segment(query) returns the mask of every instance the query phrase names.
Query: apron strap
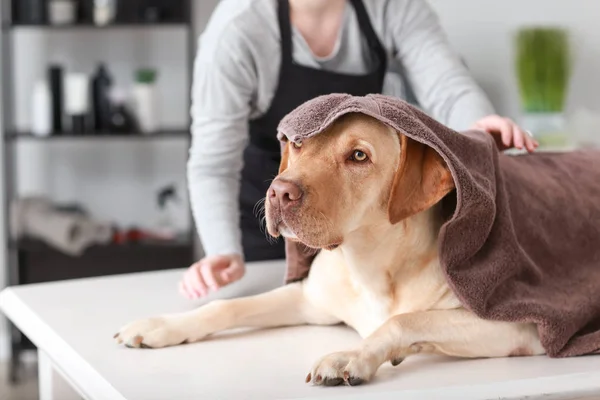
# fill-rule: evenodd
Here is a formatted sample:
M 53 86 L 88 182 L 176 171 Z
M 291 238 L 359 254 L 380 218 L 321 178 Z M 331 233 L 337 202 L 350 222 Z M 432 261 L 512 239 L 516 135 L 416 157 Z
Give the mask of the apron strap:
M 282 66 L 292 64 L 293 60 L 292 35 L 290 16 L 290 8 L 288 0 L 278 0 L 278 20 L 281 38 L 280 39 L 282 55 Z
M 383 68 L 384 72 L 387 68 L 387 53 L 374 29 L 364 4 L 362 0 L 350 0 L 355 10 L 358 22 L 362 32 L 363 32 L 370 48 L 378 57 L 381 64 L 378 68 Z

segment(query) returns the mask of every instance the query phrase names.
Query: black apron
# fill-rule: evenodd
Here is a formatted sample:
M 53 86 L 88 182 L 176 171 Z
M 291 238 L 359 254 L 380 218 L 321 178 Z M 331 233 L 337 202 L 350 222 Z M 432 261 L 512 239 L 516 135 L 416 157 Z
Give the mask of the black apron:
M 344 74 L 315 69 L 295 64 L 293 60 L 292 33 L 288 0 L 278 0 L 278 18 L 280 30 L 282 55 L 278 86 L 268 111 L 262 116 L 249 122 L 250 141 L 245 151 L 240 198 L 242 241 L 245 261 L 255 261 L 279 259 L 285 259 L 285 247 L 282 239 L 275 243 L 267 239 L 266 227 L 257 212 L 259 208 L 256 204 L 265 197 L 271 181 L 277 175 L 281 158 L 280 145 L 276 137 L 278 125 L 282 118 L 301 104 L 318 96 L 333 93 L 345 93 L 358 96 L 382 92 L 384 78 L 387 68 L 387 55 L 372 26 L 362 0 L 350 0 L 355 10 L 361 31 L 370 48 L 373 71 L 365 75 Z

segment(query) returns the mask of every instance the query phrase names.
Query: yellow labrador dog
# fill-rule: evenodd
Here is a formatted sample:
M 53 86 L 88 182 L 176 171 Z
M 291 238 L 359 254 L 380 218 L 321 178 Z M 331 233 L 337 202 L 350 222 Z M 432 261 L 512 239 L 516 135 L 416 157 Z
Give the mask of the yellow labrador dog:
M 325 356 L 316 362 L 305 381 L 318 385 L 357 385 L 370 380 L 383 363 L 399 364 L 405 357 L 419 353 L 435 353 L 461 357 L 500 357 L 544 354 L 535 325 L 485 321 L 464 309 L 447 284 L 438 257 L 438 233 L 442 223 L 439 201 L 455 188 L 451 175 L 438 153 L 365 115 L 351 114 L 342 118 L 326 131 L 299 144 L 287 143 L 279 173 L 267 193 L 266 206 L 267 227 L 270 235 L 299 241 L 315 249 L 322 249 L 313 264 L 307 279 L 257 296 L 214 302 L 191 312 L 138 321 L 124 327 L 116 337 L 117 341 L 133 347 L 157 348 L 198 341 L 213 333 L 239 327 L 273 327 L 306 324 L 326 325 L 344 323 L 355 329 L 364 339 L 358 348 Z

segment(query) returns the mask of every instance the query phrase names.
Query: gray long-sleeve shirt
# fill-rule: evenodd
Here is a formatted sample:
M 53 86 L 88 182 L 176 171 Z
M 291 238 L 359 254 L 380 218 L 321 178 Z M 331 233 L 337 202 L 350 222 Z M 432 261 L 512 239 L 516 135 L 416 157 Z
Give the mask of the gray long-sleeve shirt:
M 221 0 L 200 40 L 195 66 L 192 94 L 192 143 L 188 165 L 188 179 L 193 213 L 206 255 L 242 253 L 239 205 L 240 176 L 243 165 L 243 152 L 248 140 L 248 121 L 261 115 L 267 111 L 276 90 L 281 60 L 280 38 L 276 10 L 276 0 Z M 494 113 L 493 107 L 449 45 L 436 16 L 425 0 L 363 0 L 374 28 L 388 52 L 390 61 L 400 64 L 403 78 L 388 73 L 384 86 L 384 94 L 406 97 L 406 87 L 403 83 L 408 81 L 420 107 L 441 122 L 457 130 L 465 129 L 480 118 Z M 348 1 L 338 41 L 331 55 L 324 58 L 315 56 L 299 32 L 293 29 L 293 58 L 297 64 L 339 72 L 360 74 L 369 71 L 371 60 L 352 5 Z

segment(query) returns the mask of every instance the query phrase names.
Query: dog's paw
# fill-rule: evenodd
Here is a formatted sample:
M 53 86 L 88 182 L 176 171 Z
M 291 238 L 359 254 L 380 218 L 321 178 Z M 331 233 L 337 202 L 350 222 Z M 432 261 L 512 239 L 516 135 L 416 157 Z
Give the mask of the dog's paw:
M 130 348 L 161 348 L 183 344 L 191 340 L 184 323 L 175 317 L 157 317 L 147 319 L 139 320 L 129 324 L 122 328 L 114 337 L 118 344 L 122 344 Z
M 379 366 L 374 364 L 373 361 L 361 356 L 358 351 L 352 351 L 348 352 L 340 352 L 331 354 L 324 357 L 316 363 L 312 370 L 308 375 L 306 379 L 306 383 L 313 383 L 314 385 L 333 386 L 344 384 L 352 386 L 357 386 L 369 381 L 375 374 Z

